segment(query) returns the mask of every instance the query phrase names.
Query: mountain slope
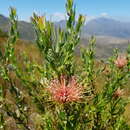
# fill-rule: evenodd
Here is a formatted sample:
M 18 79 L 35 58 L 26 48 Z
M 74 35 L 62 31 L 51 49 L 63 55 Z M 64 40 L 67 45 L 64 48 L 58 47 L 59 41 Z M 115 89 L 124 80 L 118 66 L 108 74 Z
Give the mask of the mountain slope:
M 33 29 L 32 24 L 24 21 L 19 21 L 18 24 L 18 28 L 19 34 L 21 39 L 28 40 L 29 40 L 33 41 L 35 37 L 35 34 Z M 2 15 L 0 15 L 0 29 L 5 32 L 8 32 L 10 26 L 9 22 L 9 18 L 6 17 Z
M 128 21 L 127 23 L 118 21 L 113 19 L 102 17 L 98 18 L 97 18 L 90 21 L 83 27 L 82 36 L 82 37 L 86 37 L 88 35 L 105 36 L 109 36 L 122 38 L 126 38 L 126 39 L 130 38 L 130 24 Z M 32 24 L 24 21 L 19 21 L 18 24 L 18 26 L 20 34 L 20 38 L 27 40 L 34 40 L 35 34 L 33 29 Z M 9 27 L 9 19 L 6 17 L 2 15 L 0 15 L 0 29 L 1 29 L 6 32 L 8 31 Z M 54 23 L 56 27 L 57 27 L 65 28 L 66 21 L 64 20 L 60 20 L 62 21 L 56 22 Z
M 95 19 L 88 22 L 83 29 L 83 31 L 84 35 L 88 35 L 86 34 L 93 35 L 109 36 L 124 38 L 130 38 L 130 23 L 121 22 L 113 19 L 102 17 Z

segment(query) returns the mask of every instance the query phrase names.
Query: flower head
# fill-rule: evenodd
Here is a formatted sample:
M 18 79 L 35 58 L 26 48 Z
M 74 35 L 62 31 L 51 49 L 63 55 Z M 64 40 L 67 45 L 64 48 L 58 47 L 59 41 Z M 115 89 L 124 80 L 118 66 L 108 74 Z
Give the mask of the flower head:
M 115 62 L 115 65 L 119 68 L 123 68 L 126 64 L 127 66 L 127 60 L 125 56 L 118 56 Z
M 49 89 L 48 89 L 51 94 L 53 99 L 58 102 L 63 103 L 71 102 L 75 101 L 79 101 L 82 97 L 82 91 L 83 93 L 82 89 L 83 90 L 82 86 L 78 84 L 75 77 L 74 76 L 68 80 L 64 77 L 66 76 L 62 76 L 61 75 L 60 80 L 56 79 L 52 80 L 50 84 Z
M 114 92 L 113 97 L 116 98 L 120 97 L 124 95 L 124 90 L 119 88 Z

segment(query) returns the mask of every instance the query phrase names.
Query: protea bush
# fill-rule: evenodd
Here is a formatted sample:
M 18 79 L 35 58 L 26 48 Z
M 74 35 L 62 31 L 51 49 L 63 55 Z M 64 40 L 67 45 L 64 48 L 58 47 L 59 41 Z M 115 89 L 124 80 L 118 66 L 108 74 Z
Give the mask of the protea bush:
M 17 16 L 15 8 L 10 8 L 10 22 L 11 26 L 6 46 L 0 53 L 0 125 L 0 129 L 9 130 L 129 130 L 130 128 L 124 115 L 126 106 L 129 102 L 129 97 L 125 95 L 126 91 L 126 87 L 125 87 L 130 79 L 130 48 L 129 46 L 125 54 L 121 54 L 118 50 L 113 50 L 113 56 L 103 62 L 97 61 L 95 54 L 95 49 L 96 39 L 93 35 L 89 40 L 89 45 L 85 48 L 81 48 L 81 57 L 76 58 L 75 50 L 80 41 L 80 34 L 86 18 L 82 15 L 79 15 L 78 20 L 76 20 L 76 12 L 73 0 L 67 0 L 66 5 L 66 12 L 67 16 L 65 29 L 61 29 L 60 27 L 55 27 L 53 22 L 46 20 L 45 16 L 39 16 L 34 13 L 31 19 L 36 33 L 36 43 L 42 58 L 42 63 L 40 64 L 34 61 L 31 61 L 25 53 L 21 54 L 22 58 L 22 64 L 19 60 L 15 51 L 15 44 L 17 44 L 17 40 L 19 35 L 17 29 Z M 100 83 L 102 87 L 99 86 Z

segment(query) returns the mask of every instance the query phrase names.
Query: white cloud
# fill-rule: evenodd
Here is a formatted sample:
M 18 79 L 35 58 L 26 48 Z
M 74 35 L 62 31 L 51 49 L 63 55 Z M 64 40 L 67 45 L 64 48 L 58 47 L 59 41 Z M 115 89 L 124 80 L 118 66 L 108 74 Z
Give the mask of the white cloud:
M 66 13 L 56 12 L 52 14 L 49 14 L 47 15 L 49 20 L 54 21 L 58 21 L 67 19 L 67 17 Z M 86 23 L 94 19 L 102 17 L 106 17 L 109 18 L 109 16 L 111 19 L 111 15 L 110 17 L 108 13 L 104 12 L 102 13 L 101 13 L 98 15 L 93 16 L 95 15 L 85 15 L 86 19 L 86 22 L 84 23 Z M 76 20 L 78 20 L 78 15 L 76 15 Z
M 65 13 L 57 12 L 54 13 L 50 15 L 52 21 L 56 21 L 65 20 L 66 16 Z
M 95 15 L 91 16 L 92 15 L 86 15 L 86 23 L 94 19 L 102 17 L 111 18 L 111 16 L 109 16 L 109 14 L 105 12 L 102 13 L 98 15 L 93 16 Z
M 104 12 L 100 14 L 100 16 L 105 17 L 109 16 L 108 13 Z
M 55 12 L 55 13 L 49 15 L 51 20 L 54 21 L 58 21 L 67 19 L 68 16 L 64 13 L 59 12 Z M 96 16 L 87 16 L 86 14 L 85 18 L 86 16 L 86 22 L 90 21 L 91 20 L 96 18 Z M 76 15 L 76 20 L 78 20 L 78 15 Z
M 86 16 L 86 23 L 96 18 L 96 16 Z

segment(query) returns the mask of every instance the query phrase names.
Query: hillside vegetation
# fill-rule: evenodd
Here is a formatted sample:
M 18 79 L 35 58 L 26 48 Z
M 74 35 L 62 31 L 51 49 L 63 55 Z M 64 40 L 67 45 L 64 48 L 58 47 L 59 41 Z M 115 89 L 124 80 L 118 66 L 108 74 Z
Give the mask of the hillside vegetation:
M 1 37 L 0 40 L 0 129 L 9 130 L 130 130 L 130 119 L 128 115 L 130 114 L 129 106 L 130 98 L 129 100 L 130 91 L 129 87 L 130 71 L 130 45 L 127 49 L 125 53 L 121 53 L 116 48 L 113 52 L 112 56 L 104 61 L 97 60 L 96 55 L 96 38 L 92 36 L 89 40 L 87 47 L 81 47 L 80 56 L 75 56 L 76 48 L 79 44 L 80 47 L 80 37 L 82 26 L 84 25 L 85 19 L 84 15 L 79 15 L 77 23 L 76 20 L 76 14 L 73 0 L 67 0 L 66 5 L 66 12 L 68 16 L 66 23 L 66 27 L 65 31 L 60 28 L 56 29 L 53 23 L 46 20 L 45 16 L 39 16 L 34 13 L 31 19 L 36 33 L 36 44 L 30 44 L 29 42 L 18 39 L 18 23 L 16 11 L 13 7 L 10 10 L 10 31 L 7 37 Z

